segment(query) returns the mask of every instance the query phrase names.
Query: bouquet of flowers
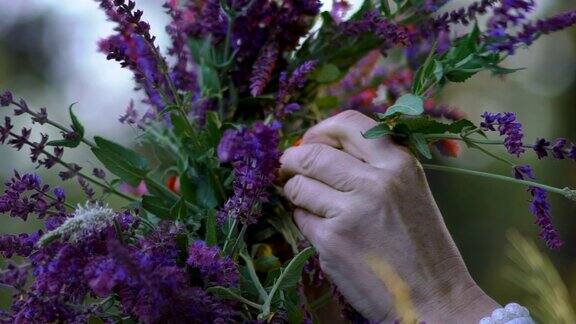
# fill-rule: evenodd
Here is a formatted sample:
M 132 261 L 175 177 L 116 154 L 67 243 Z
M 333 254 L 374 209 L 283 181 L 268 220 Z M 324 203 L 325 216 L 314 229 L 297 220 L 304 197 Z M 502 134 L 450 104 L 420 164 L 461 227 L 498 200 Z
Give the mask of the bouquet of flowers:
M 57 169 L 61 181 L 75 181 L 87 199 L 71 202 L 62 188 L 46 184 L 35 174 L 15 172 L 0 198 L 0 213 L 25 220 L 31 215 L 43 221 L 43 228 L 34 232 L 0 235 L 0 254 L 9 261 L 0 273 L 0 283 L 13 289 L 12 309 L 0 312 L 0 322 L 192 322 L 315 322 L 315 310 L 336 292 L 330 289 L 317 300 L 304 293 L 303 285 L 319 285 L 323 278 L 313 251 L 291 221 L 291 207 L 279 192 L 277 171 L 282 150 L 296 144 L 305 130 L 325 117 L 345 109 L 357 109 L 374 117 L 379 124 L 365 133 L 366 140 L 388 135 L 420 156 L 425 169 L 487 177 L 524 186 L 531 197 L 530 210 L 546 244 L 556 250 L 562 243 L 550 217 L 549 192 L 576 201 L 576 191 L 537 182 L 530 166 L 517 161 L 531 151 L 541 158 L 576 159 L 576 146 L 565 139 L 538 139 L 532 145 L 525 142 L 521 124 L 513 113 L 484 112 L 478 125 L 466 119 L 463 112 L 434 100 L 448 82 L 464 82 L 485 69 L 499 76 L 517 71 L 500 65 L 504 59 L 542 36 L 576 24 L 576 10 L 532 22 L 527 16 L 536 6 L 536 0 L 481 0 L 454 11 L 441 10 L 448 0 L 365 0 L 358 11 L 349 14 L 350 4 L 344 0 L 334 0 L 331 12 L 321 12 L 319 0 L 167 0 L 164 6 L 172 22 L 165 28 L 172 42 L 166 52 L 159 49 L 143 14 L 132 0 L 97 0 L 110 21 L 116 25 L 115 34 L 99 42 L 99 50 L 133 73 L 137 91 L 144 93 L 145 100 L 130 103 L 118 121 L 140 130 L 134 147 L 128 148 L 103 137 L 86 138 L 83 124 L 69 107 L 70 122 L 61 123 L 50 118 L 46 108 L 35 109 L 8 91 L 0 92 L 0 105 L 5 116 L 0 128 L 0 142 L 18 150 L 29 149 L 32 162 L 45 169 Z M 430 163 L 436 149 L 442 155 L 457 157 L 461 143 L 511 166 L 511 177 Z M 62 132 L 61 138 L 50 140 L 46 134 L 33 134 L 33 128 L 13 129 L 14 116 L 27 116 L 36 124 L 53 126 Z M 91 169 L 65 159 L 64 151 L 87 145 L 102 167 Z M 489 147 L 505 146 L 511 157 L 494 154 Z M 485 27 L 476 21 L 486 15 Z M 359 317 L 350 310 L 344 314 Z

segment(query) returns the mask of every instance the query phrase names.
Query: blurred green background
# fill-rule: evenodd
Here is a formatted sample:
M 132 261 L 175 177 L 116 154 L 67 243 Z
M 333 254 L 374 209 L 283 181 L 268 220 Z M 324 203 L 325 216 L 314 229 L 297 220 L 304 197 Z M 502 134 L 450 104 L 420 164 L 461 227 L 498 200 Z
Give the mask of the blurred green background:
M 115 63 L 106 61 L 105 56 L 96 52 L 96 42 L 110 33 L 112 28 L 93 0 L 36 0 L 18 1 L 0 0 L 0 89 L 11 88 L 17 96 L 26 98 L 32 107 L 46 106 L 53 119 L 65 120 L 67 105 L 78 101 L 77 110 L 87 129 L 88 135 L 102 134 L 127 144 L 134 139 L 135 131 L 116 121 L 134 94 L 130 74 Z M 461 107 L 473 121 L 484 111 L 515 111 L 524 125 L 528 141 L 532 142 L 537 137 L 563 137 L 576 140 L 576 110 L 573 106 L 576 101 L 576 29 L 542 38 L 528 50 L 522 50 L 504 63 L 508 67 L 530 67 L 502 80 L 483 73 L 464 84 L 450 85 L 440 102 Z M 530 239 L 537 238 L 537 230 L 527 209 L 528 194 L 521 187 L 472 177 L 430 173 L 429 180 L 447 224 L 474 277 L 485 290 L 499 302 L 515 301 L 528 303 L 526 293 L 508 281 L 502 270 L 511 264 L 505 253 L 507 245 L 506 232 L 514 227 Z M 553 215 L 566 246 L 559 252 L 547 251 L 543 244 L 537 242 L 539 248 L 551 258 L 571 293 L 576 291 L 576 204 L 552 195 Z M 534 164 L 537 177 L 555 185 L 576 187 L 576 163 L 572 161 L 538 161 L 529 153 L 527 162 Z M 19 152 L 0 146 L 0 181 L 10 177 L 13 169 L 24 172 L 34 170 L 25 151 Z M 443 163 L 507 174 L 509 168 L 465 149 L 459 159 L 445 159 Z M 145 18 L 150 21 L 162 48 L 167 40 L 162 28 L 167 22 L 159 1 L 142 1 L 138 4 L 145 10 Z M 32 225 L 0 214 L 0 233 L 30 231 Z M 543 17 L 565 9 L 575 9 L 576 5 L 563 1 L 546 1 L 534 15 Z M 90 156 L 87 151 L 67 153 L 66 159 L 90 165 Z M 44 180 L 50 183 L 59 183 L 53 174 L 39 170 Z M 7 291 L 0 287 L 0 308 L 5 308 Z M 73 197 L 77 189 L 68 191 L 72 201 L 79 201 L 81 196 Z M 456 7 L 470 2 L 453 0 L 450 7 Z M 64 185 L 76 188 L 76 184 L 71 182 Z

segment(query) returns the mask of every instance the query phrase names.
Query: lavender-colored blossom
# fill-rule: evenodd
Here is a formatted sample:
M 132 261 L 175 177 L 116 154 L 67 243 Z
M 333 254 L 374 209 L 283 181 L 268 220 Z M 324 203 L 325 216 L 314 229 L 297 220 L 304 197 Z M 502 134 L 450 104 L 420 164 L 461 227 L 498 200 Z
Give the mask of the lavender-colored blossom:
M 251 129 L 245 129 L 225 134 L 218 148 L 218 156 L 223 158 L 223 162 L 233 162 L 235 180 L 233 184 L 234 194 L 225 204 L 218 214 L 218 221 L 223 222 L 228 218 L 235 218 L 246 224 L 255 223 L 259 215 L 260 204 L 267 202 L 269 194 L 266 190 L 276 178 L 276 173 L 279 166 L 280 153 L 278 149 L 279 139 L 278 129 L 280 125 L 267 125 L 261 122 L 256 122 Z
M 547 192 L 541 188 L 531 187 L 529 191 L 533 197 L 533 199 L 529 207 L 530 212 L 536 216 L 536 223 L 540 228 L 540 236 L 546 243 L 548 247 L 555 250 L 560 248 L 563 244 L 559 237 L 558 231 L 553 225 L 550 213 L 550 205 L 547 200 Z
M 565 157 L 565 148 L 567 148 L 568 142 L 566 139 L 562 138 L 557 138 L 552 147 L 552 154 L 554 158 L 559 159 L 564 159 Z
M 165 28 L 171 39 L 171 45 L 168 50 L 168 54 L 175 57 L 176 61 L 173 66 L 171 72 L 171 77 L 174 81 L 174 84 L 177 89 L 185 91 L 191 91 L 195 92 L 197 89 L 197 76 L 192 65 L 192 56 L 188 46 L 188 35 L 192 30 L 195 19 L 188 8 L 194 6 L 188 3 L 186 8 L 181 8 L 177 2 L 173 1 L 167 1 L 164 5 L 172 19 L 171 23 Z
M 529 210 L 536 218 L 535 223 L 539 226 L 540 230 L 539 236 L 546 244 L 550 249 L 559 249 L 563 244 L 559 237 L 558 230 L 554 227 L 550 213 L 551 207 L 547 199 L 547 193 L 545 190 L 538 187 L 530 186 L 528 190 L 532 197 L 532 200 L 529 206 Z M 524 165 L 520 166 L 515 166 L 513 170 L 515 178 L 523 180 L 534 179 L 532 168 L 528 165 Z
M 488 45 L 493 51 L 502 52 L 506 52 L 510 54 L 514 53 L 517 48 L 522 45 L 530 45 L 539 37 L 544 34 L 548 34 L 568 28 L 576 24 L 576 11 L 568 11 L 549 18 L 526 22 L 520 31 L 515 35 L 508 35 L 500 29 L 492 30 L 493 41 Z
M 285 116 L 285 106 L 296 91 L 304 86 L 310 73 L 313 72 L 316 67 L 317 62 L 312 60 L 304 62 L 304 63 L 296 68 L 289 77 L 287 72 L 285 71 L 280 74 L 279 87 L 277 94 L 277 98 L 276 115 L 281 118 Z
M 539 138 L 533 146 L 533 149 L 536 153 L 539 159 L 541 159 L 547 156 L 548 156 L 548 147 L 549 147 L 551 143 L 545 139 L 543 138 Z
M 343 21 L 344 17 L 351 8 L 351 4 L 348 1 L 344 0 L 333 0 L 333 3 L 332 8 L 330 12 L 332 18 L 336 23 L 340 23 Z
M 106 172 L 102 169 L 98 168 L 94 168 L 92 172 L 93 175 L 98 178 L 104 180 L 106 177 Z
M 390 21 L 383 17 L 378 10 L 374 10 L 365 13 L 361 20 L 349 21 L 340 24 L 340 31 L 346 34 L 355 36 L 368 33 L 372 33 L 379 37 L 382 40 L 381 49 L 385 50 L 401 44 L 404 46 L 409 45 L 409 34 L 405 28 Z
M 30 234 L 25 233 L 16 235 L 14 234 L 6 234 L 0 235 L 0 255 L 5 258 L 10 258 L 15 255 L 24 257 L 28 257 L 32 252 L 36 243 L 42 235 L 41 231 Z
M 42 185 L 40 179 L 37 175 L 32 173 L 21 175 L 15 171 L 14 177 L 5 183 L 6 188 L 4 193 L 0 197 L 0 213 L 4 213 L 8 214 L 12 217 L 17 217 L 26 220 L 30 214 L 36 214 L 38 218 L 43 218 L 47 215 L 62 217 L 66 217 L 65 209 L 63 205 L 64 201 L 58 198 L 53 199 L 46 194 L 50 189 L 48 185 Z
M 484 130 L 488 130 L 493 131 L 498 130 L 501 136 L 505 136 L 504 140 L 504 144 L 510 154 L 519 156 L 525 152 L 522 141 L 524 136 L 522 130 L 522 125 L 518 122 L 517 122 L 515 114 L 510 112 L 502 113 L 492 113 L 486 112 L 481 116 L 485 119 L 481 122 L 480 127 Z
M 10 91 L 6 91 L 0 94 L 0 107 L 6 107 L 10 105 L 12 103 L 13 99 L 12 93 Z
M 142 20 L 142 11 L 135 9 L 135 1 L 115 0 L 97 0 L 106 13 L 109 19 L 117 24 L 116 34 L 99 42 L 100 51 L 106 54 L 108 59 L 113 59 L 121 63 L 122 67 L 127 67 L 133 72 L 137 83 L 146 93 L 147 98 L 145 102 L 156 108 L 157 112 L 162 111 L 166 104 L 163 100 L 162 93 L 170 100 L 174 99 L 166 82 L 170 82 L 162 70 L 167 64 L 154 43 L 156 39 L 150 33 L 150 27 L 148 23 Z
M 29 275 L 30 266 L 26 264 L 20 266 L 12 262 L 9 262 L 2 272 L 0 269 L 0 284 L 7 285 L 19 289 L 23 289 L 27 281 L 28 273 Z
M 520 165 L 513 167 L 513 173 L 515 178 L 520 179 L 535 179 L 532 168 L 530 165 Z
M 250 91 L 251 95 L 255 97 L 260 95 L 270 80 L 273 72 L 275 68 L 278 57 L 278 44 L 273 42 L 265 46 L 262 50 L 255 63 L 250 80 Z
M 238 279 L 238 273 L 235 263 L 228 257 L 224 257 L 220 256 L 220 249 L 216 246 L 209 247 L 204 241 L 196 241 L 189 247 L 188 254 L 187 264 L 199 270 L 204 280 L 208 283 L 221 286 L 236 286 Z

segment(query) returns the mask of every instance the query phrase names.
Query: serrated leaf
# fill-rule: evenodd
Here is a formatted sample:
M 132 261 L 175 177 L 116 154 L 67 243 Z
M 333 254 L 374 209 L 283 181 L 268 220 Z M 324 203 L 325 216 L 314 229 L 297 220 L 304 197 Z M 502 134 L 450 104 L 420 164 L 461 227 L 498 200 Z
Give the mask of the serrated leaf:
M 413 143 L 416 150 L 422 155 L 428 159 L 432 159 L 432 155 L 426 139 L 423 133 L 413 133 L 411 137 Z
M 393 106 L 389 107 L 386 111 L 384 115 L 386 117 L 390 116 L 396 113 L 415 116 L 420 115 L 424 112 L 424 102 L 422 97 L 411 94 L 406 94 L 397 99 L 397 100 Z
M 379 138 L 388 135 L 393 134 L 393 132 L 390 128 L 386 123 L 380 123 L 362 134 L 364 138 L 369 139 Z

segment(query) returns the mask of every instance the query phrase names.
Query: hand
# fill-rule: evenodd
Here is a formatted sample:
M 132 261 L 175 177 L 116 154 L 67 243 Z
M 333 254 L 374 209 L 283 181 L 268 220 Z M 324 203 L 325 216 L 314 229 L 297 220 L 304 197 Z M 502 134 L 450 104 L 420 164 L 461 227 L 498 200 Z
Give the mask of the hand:
M 475 284 L 469 274 L 460 254 L 444 224 L 442 217 L 429 189 L 422 167 L 413 155 L 387 138 L 367 140 L 361 134 L 376 124 L 373 120 L 355 111 L 345 111 L 316 125 L 304 135 L 302 145 L 286 150 L 281 159 L 283 176 L 291 177 L 284 186 L 285 195 L 296 207 L 294 219 L 299 228 L 318 251 L 321 267 L 355 309 L 369 319 L 379 321 L 396 319 L 392 299 L 381 279 L 366 261 L 368 256 L 376 256 L 391 267 L 405 282 L 410 289 L 411 299 L 420 320 L 430 323 L 476 323 L 499 306 Z

